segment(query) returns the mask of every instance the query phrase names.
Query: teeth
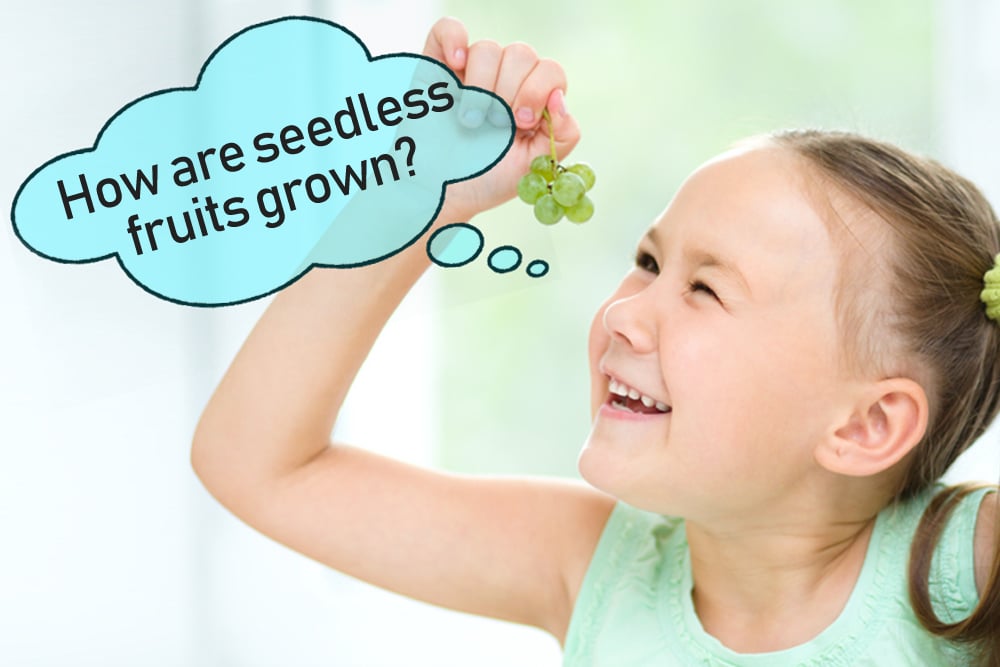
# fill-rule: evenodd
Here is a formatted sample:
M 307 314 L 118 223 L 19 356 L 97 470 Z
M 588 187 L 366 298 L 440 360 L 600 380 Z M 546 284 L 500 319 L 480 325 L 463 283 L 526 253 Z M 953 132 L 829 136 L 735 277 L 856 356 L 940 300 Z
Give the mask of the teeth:
M 626 397 L 633 400 L 640 400 L 644 406 L 649 407 L 655 406 L 660 412 L 668 412 L 668 407 L 666 404 L 640 392 L 612 378 L 609 378 L 609 391 L 613 394 L 624 398 Z M 620 409 L 629 410 L 624 402 L 614 401 L 613 406 Z

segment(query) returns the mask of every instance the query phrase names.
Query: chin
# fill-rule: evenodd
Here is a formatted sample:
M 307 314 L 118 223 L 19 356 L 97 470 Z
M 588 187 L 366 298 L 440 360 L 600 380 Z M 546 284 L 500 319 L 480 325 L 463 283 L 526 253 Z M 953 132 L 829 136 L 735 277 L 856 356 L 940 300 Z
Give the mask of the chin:
M 619 493 L 622 479 L 620 464 L 606 447 L 602 447 L 592 432 L 588 437 L 578 457 L 577 466 L 579 472 L 583 479 L 596 489 L 613 496 L 620 497 Z
M 678 480 L 658 479 L 653 476 L 654 472 L 644 465 L 633 465 L 632 457 L 622 458 L 624 454 L 591 433 L 578 456 L 577 467 L 582 478 L 594 488 L 638 509 L 667 516 L 684 517 L 692 498 L 686 496 L 691 490 L 684 491 Z

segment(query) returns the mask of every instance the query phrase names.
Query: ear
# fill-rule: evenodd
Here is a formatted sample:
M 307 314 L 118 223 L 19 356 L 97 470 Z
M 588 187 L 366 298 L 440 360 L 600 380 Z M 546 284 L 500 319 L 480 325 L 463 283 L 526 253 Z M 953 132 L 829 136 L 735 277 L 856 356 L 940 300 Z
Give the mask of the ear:
M 874 383 L 859 399 L 846 419 L 816 450 L 816 460 L 829 471 L 850 476 L 870 476 L 888 469 L 908 454 L 922 438 L 926 430 L 929 410 L 925 392 L 919 384 L 907 378 L 892 378 Z

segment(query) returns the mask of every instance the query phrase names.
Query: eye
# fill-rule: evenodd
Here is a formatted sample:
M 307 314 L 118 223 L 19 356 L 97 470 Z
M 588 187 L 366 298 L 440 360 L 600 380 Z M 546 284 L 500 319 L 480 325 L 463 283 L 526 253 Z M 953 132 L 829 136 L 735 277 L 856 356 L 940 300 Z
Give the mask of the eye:
M 635 256 L 634 262 L 636 267 L 654 274 L 659 274 L 659 265 L 653 256 L 642 250 L 638 250 Z
M 718 301 L 720 300 L 712 288 L 705 283 L 699 280 L 693 280 L 689 282 L 689 288 L 690 292 L 703 292 Z

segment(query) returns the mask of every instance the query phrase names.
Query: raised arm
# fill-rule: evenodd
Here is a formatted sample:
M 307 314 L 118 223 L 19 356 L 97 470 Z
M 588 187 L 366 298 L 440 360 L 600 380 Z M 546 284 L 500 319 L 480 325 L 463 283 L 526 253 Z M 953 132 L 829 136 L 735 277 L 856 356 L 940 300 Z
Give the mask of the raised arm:
M 400 593 L 443 606 L 542 627 L 563 639 L 577 588 L 612 503 L 607 497 L 570 482 L 467 477 L 424 470 L 329 440 L 329 436 L 348 389 L 385 322 L 430 263 L 420 242 L 378 264 L 346 270 L 314 270 L 275 297 L 239 352 L 204 411 L 196 431 L 192 451 L 193 468 L 210 492 L 237 516 L 266 535 L 340 571 Z M 515 109 L 530 108 L 533 117 L 520 119 L 514 145 L 501 163 L 475 180 L 452 185 L 434 227 L 468 219 L 475 213 L 510 199 L 531 158 L 548 150 L 548 136 L 539 126 L 542 106 L 551 108 L 558 153 L 565 156 L 578 140 L 578 126 L 562 105 L 563 71 L 554 61 L 540 60 L 528 46 L 478 42 L 468 47 L 464 26 L 452 19 L 442 19 L 432 29 L 425 52 L 449 65 L 466 83 L 495 91 Z

